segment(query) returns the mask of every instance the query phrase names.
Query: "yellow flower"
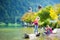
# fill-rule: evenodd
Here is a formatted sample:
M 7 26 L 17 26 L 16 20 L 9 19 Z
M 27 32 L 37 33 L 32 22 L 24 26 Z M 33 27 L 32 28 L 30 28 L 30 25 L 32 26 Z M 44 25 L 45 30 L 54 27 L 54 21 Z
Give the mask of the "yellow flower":
M 55 12 L 51 7 L 50 12 L 51 13 L 55 13 Z
M 54 11 L 52 8 L 50 11 L 50 15 L 53 20 L 57 19 L 58 17 L 58 16 Z

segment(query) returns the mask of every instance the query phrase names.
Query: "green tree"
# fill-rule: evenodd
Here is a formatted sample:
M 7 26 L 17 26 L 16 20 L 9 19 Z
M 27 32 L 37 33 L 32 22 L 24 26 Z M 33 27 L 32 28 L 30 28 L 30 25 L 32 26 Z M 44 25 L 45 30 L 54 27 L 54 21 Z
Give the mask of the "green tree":
M 50 12 L 49 12 L 52 7 L 51 6 L 47 6 L 41 10 L 40 11 L 39 13 L 38 11 L 38 16 L 39 16 L 41 20 L 39 21 L 43 21 L 42 22 L 48 19 L 49 17 L 50 19 L 50 14 L 49 16 Z

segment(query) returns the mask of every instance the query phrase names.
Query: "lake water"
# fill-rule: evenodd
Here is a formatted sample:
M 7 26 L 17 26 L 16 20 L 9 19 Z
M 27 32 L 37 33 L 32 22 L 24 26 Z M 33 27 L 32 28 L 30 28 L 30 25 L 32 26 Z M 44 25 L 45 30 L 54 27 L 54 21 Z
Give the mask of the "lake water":
M 30 34 L 34 32 L 34 29 L 32 28 L 0 28 L 0 40 L 28 40 L 30 39 L 25 39 L 23 38 L 25 33 Z M 44 40 L 46 38 L 42 37 L 38 37 L 37 40 Z

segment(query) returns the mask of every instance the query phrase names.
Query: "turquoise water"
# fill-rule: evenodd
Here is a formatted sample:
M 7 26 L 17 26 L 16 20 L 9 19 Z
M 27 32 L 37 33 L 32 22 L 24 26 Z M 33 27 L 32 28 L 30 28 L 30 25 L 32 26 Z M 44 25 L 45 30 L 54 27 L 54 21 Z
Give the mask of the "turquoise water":
M 0 40 L 27 40 L 29 39 L 25 39 L 23 38 L 25 33 L 29 33 L 27 34 L 32 33 L 33 33 L 32 29 L 33 31 L 33 28 L 24 28 L 20 27 L 22 28 L 0 28 Z
M 34 32 L 34 29 L 32 28 L 0 28 L 0 40 L 28 40 L 30 39 L 25 39 L 23 38 L 25 33 L 30 34 Z M 36 39 L 38 40 L 44 40 L 45 38 L 41 36 Z M 56 39 L 56 38 L 55 37 L 55 39 Z
M 0 29 L 0 40 L 23 40 L 23 36 L 24 32 L 23 34 L 23 29 L 21 27 L 20 29 L 18 28 L 14 29 L 16 28 L 12 29 L 14 28 L 10 28 L 6 29 L 8 28 L 2 28 L 4 29 Z
M 30 34 L 34 33 L 34 29 L 32 28 L 0 28 L 0 40 L 28 40 L 30 39 L 25 39 L 23 38 L 25 33 Z M 40 37 L 37 39 L 38 40 Z

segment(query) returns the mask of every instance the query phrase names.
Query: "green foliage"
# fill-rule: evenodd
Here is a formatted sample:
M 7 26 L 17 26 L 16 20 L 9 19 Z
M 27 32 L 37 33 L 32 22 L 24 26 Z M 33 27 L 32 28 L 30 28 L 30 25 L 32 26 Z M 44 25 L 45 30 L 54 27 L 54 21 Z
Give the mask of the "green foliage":
M 38 13 L 39 16 L 41 20 L 39 21 L 44 21 L 48 19 L 49 17 L 50 19 L 50 14 L 49 16 L 50 12 L 49 13 L 51 6 L 46 6 L 48 7 L 43 8 L 40 13 Z
M 50 19 L 48 19 L 44 21 L 43 26 L 45 26 L 50 24 Z
M 55 28 L 59 28 L 58 23 L 58 22 L 54 23 L 50 23 L 50 26 L 54 29 Z
M 55 10 L 54 12 L 53 6 L 47 6 L 44 8 L 35 13 L 31 12 L 31 13 L 28 12 L 23 15 L 22 17 L 22 21 L 24 21 L 28 23 L 29 23 L 33 22 L 37 15 L 38 16 L 40 17 L 39 23 L 39 26 L 44 26 L 49 25 L 53 28 L 59 28 L 58 23 L 56 23 L 52 22 L 54 23 L 49 22 L 53 19 L 55 20 L 55 18 L 58 18 L 58 15 L 60 11 L 60 5 L 55 5 L 55 7 L 57 7 L 57 11 L 55 8 Z M 55 11 L 56 11 L 56 12 L 55 13 Z
M 45 11 L 42 11 L 39 15 L 39 16 L 41 20 L 42 21 L 43 21 L 49 18 L 49 12 Z

